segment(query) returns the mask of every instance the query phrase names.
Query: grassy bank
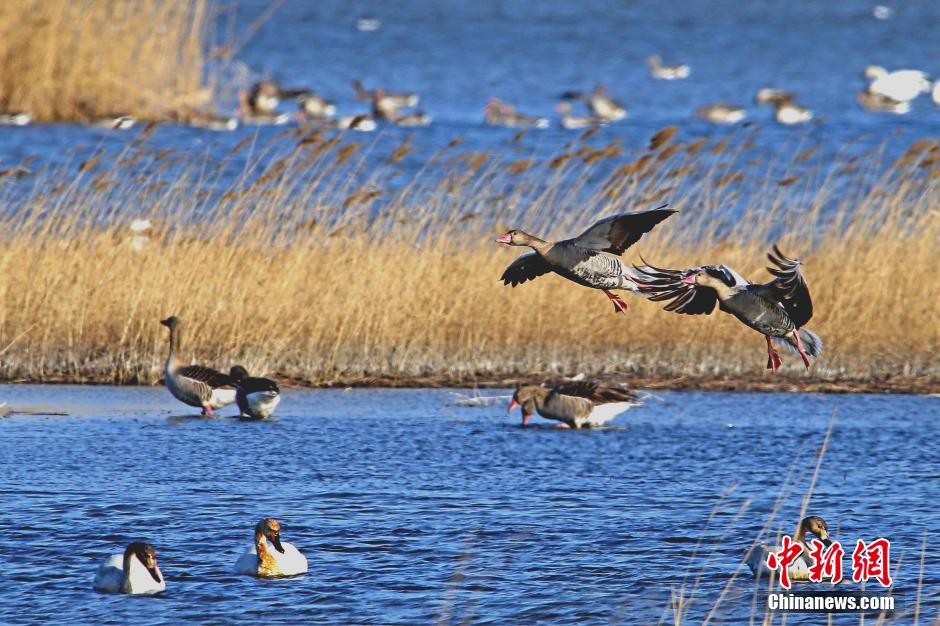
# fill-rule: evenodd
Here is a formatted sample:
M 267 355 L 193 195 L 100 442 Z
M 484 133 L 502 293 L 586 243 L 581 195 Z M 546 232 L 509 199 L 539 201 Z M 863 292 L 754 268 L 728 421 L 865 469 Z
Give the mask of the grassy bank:
M 874 154 L 822 160 L 809 149 L 790 153 L 794 163 L 756 163 L 747 152 L 748 138 L 680 142 L 667 129 L 651 146 L 628 150 L 616 143 L 592 146 L 587 136 L 550 160 L 520 159 L 514 154 L 463 151 L 455 144 L 435 154 L 411 154 L 407 142 L 385 153 L 315 130 L 283 134 L 267 146 L 242 143 L 221 159 L 178 160 L 178 154 L 148 150 L 145 136 L 117 157 L 87 160 L 37 174 L 28 193 L 4 192 L 0 257 L 0 378 L 149 384 L 159 379 L 167 339 L 157 320 L 173 313 L 184 319 L 184 356 L 222 369 L 239 361 L 251 369 L 314 385 L 417 380 L 457 383 L 578 374 L 634 378 L 680 386 L 708 381 L 720 385 L 938 389 L 937 258 L 939 236 L 937 144 L 918 141 L 895 163 Z M 667 200 L 681 211 L 625 255 L 627 259 L 675 267 L 721 261 L 754 280 L 766 280 L 764 255 L 771 240 L 804 261 L 817 312 L 809 327 L 825 339 L 825 353 L 809 372 L 790 354 L 774 380 L 763 369 L 766 359 L 762 338 L 727 315 L 689 317 L 663 312 L 657 304 L 629 297 L 630 313 L 616 316 L 605 296 L 550 275 L 511 290 L 497 280 L 505 266 L 522 252 L 493 244 L 493 236 L 512 225 L 551 235 L 573 234 L 603 215 L 649 207 Z M 223 176 L 226 162 L 247 155 L 247 164 L 234 179 Z M 424 168 L 411 179 L 399 171 L 405 158 Z M 137 234 L 129 226 L 138 217 L 152 220 L 152 228 Z
M 206 76 L 207 35 L 211 19 L 210 0 L 190 0 L 171 2 L 155 0 L 96 0 L 92 2 L 70 2 L 66 0 L 28 0 L 0 3 L 0 112 L 26 112 L 39 121 L 84 121 L 105 116 L 130 114 L 142 119 L 167 119 L 206 105 L 212 100 Z

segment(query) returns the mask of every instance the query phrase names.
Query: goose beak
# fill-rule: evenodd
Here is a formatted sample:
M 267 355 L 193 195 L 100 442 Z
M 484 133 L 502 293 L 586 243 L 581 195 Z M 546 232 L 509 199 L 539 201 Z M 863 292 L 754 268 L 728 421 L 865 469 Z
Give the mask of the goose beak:
M 508 232 L 501 235 L 497 238 L 495 240 L 496 243 L 511 244 L 512 242 L 512 234 Z
M 283 554 L 285 552 L 280 540 L 279 535 L 275 535 L 271 540 L 275 548 L 279 552 Z
M 820 539 L 824 545 L 828 548 L 832 545 L 832 541 L 827 531 L 820 534 Z
M 507 413 L 511 413 L 515 408 L 519 408 L 520 406 L 518 402 L 513 398 L 508 406 L 507 411 Z
M 694 274 L 690 274 L 681 280 L 681 283 L 686 284 L 694 285 L 695 283 L 696 275 Z

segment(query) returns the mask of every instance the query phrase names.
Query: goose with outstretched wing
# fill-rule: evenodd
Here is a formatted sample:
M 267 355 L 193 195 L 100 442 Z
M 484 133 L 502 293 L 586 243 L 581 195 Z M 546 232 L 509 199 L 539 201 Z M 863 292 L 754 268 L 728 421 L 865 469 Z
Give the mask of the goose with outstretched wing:
M 626 312 L 627 304 L 611 290 L 625 290 L 637 292 L 634 271 L 618 257 L 658 224 L 678 211 L 663 207 L 647 211 L 621 214 L 602 219 L 575 238 L 556 242 L 545 240 L 520 230 L 510 230 L 497 238 L 495 242 L 515 246 L 526 246 L 532 248 L 533 252 L 522 256 L 508 266 L 501 277 L 504 284 L 515 286 L 550 272 L 555 273 L 583 286 L 602 290 L 613 303 L 616 312 Z
M 717 304 L 719 309 L 733 315 L 746 325 L 764 335 L 767 343 L 768 357 L 767 368 L 775 372 L 783 362 L 772 344 L 772 339 L 799 353 L 806 367 L 811 367 L 810 357 L 817 358 L 822 350 L 822 342 L 818 335 L 802 327 L 813 317 L 813 304 L 799 260 L 786 257 L 775 244 L 768 258 L 773 265 L 767 269 L 775 278 L 766 284 L 752 284 L 735 271 L 723 265 L 711 265 L 685 269 L 664 269 L 651 266 L 635 267 L 639 291 L 654 301 L 669 301 L 664 310 L 690 315 L 710 314 Z
M 508 410 L 520 408 L 522 415 L 522 426 L 527 426 L 531 415 L 537 413 L 543 417 L 561 422 L 561 425 L 576 429 L 602 426 L 623 412 L 641 403 L 635 393 L 624 387 L 604 384 L 592 381 L 574 381 L 551 387 L 532 385 L 518 387 L 512 397 Z

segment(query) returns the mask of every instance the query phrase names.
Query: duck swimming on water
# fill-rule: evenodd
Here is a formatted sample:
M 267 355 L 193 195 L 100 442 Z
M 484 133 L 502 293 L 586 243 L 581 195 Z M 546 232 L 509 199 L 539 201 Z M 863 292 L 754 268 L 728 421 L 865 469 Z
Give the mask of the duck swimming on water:
M 611 290 L 620 289 L 637 292 L 633 270 L 623 263 L 619 256 L 662 221 L 678 211 L 663 206 L 653 210 L 616 215 L 600 220 L 575 238 L 555 242 L 542 239 L 521 230 L 509 230 L 494 241 L 507 245 L 531 247 L 534 252 L 523 255 L 507 267 L 501 277 L 504 284 L 515 286 L 538 277 L 549 272 L 553 272 L 583 286 L 602 290 L 615 306 L 615 312 L 626 312 L 627 304 Z
M 520 407 L 522 414 L 522 427 L 527 426 L 530 418 L 536 412 L 543 417 L 561 422 L 560 426 L 576 429 L 602 426 L 623 412 L 640 404 L 636 395 L 631 391 L 623 387 L 607 385 L 589 381 L 578 381 L 566 383 L 550 388 L 544 386 L 530 385 L 517 388 L 508 407 L 508 412 Z
M 175 315 L 159 322 L 169 329 L 169 348 L 165 371 L 165 384 L 173 396 L 187 405 L 202 408 L 202 414 L 211 416 L 213 409 L 219 409 L 236 401 L 236 383 L 231 377 L 211 368 L 197 365 L 183 366 L 180 362 L 177 355 L 180 345 L 180 331 L 182 323 Z
M 774 266 L 767 270 L 777 278 L 765 284 L 752 284 L 730 268 L 723 265 L 711 265 L 679 270 L 658 268 L 651 266 L 635 267 L 640 291 L 653 301 L 671 300 L 664 310 L 690 315 L 710 314 L 718 303 L 719 310 L 732 314 L 744 324 L 765 335 L 768 353 L 767 367 L 775 373 L 783 362 L 771 343 L 772 339 L 799 353 L 806 367 L 811 367 L 810 357 L 817 358 L 822 350 L 822 341 L 816 334 L 802 327 L 813 317 L 813 306 L 807 284 L 802 274 L 800 260 L 785 257 L 776 245 L 767 257 Z

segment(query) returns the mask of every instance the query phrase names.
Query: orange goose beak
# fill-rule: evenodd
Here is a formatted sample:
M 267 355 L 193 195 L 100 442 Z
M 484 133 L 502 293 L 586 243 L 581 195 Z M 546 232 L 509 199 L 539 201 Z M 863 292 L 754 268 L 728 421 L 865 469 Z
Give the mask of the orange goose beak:
M 687 284 L 695 284 L 695 274 L 690 274 L 682 279 L 680 283 Z
M 508 232 L 501 235 L 497 238 L 495 240 L 496 243 L 511 244 L 512 240 L 512 236 L 510 232 Z

